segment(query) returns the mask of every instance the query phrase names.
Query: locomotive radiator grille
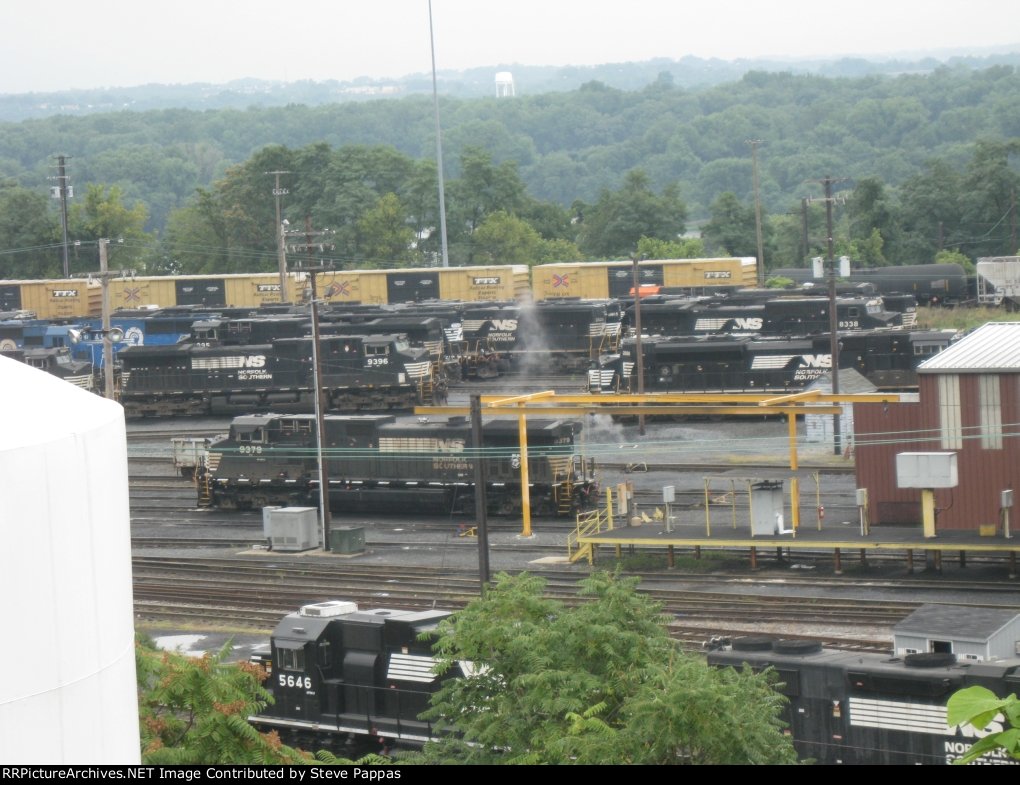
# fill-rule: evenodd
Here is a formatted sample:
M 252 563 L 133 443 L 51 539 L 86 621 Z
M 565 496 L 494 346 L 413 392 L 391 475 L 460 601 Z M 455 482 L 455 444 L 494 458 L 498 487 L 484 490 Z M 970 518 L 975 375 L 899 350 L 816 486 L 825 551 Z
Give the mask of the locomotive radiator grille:
M 420 362 L 411 362 L 405 364 L 405 370 L 409 379 L 422 379 L 429 378 L 431 371 L 431 362 L 427 360 Z
M 890 730 L 896 730 L 943 735 L 953 735 L 955 731 L 946 725 L 946 708 L 942 706 L 896 701 L 880 700 L 849 697 L 849 716 L 851 725 Z
M 397 654 L 392 654 L 390 660 L 387 672 L 387 680 L 411 681 L 425 683 L 430 683 L 436 680 L 436 675 L 434 671 L 436 661 L 434 657 Z

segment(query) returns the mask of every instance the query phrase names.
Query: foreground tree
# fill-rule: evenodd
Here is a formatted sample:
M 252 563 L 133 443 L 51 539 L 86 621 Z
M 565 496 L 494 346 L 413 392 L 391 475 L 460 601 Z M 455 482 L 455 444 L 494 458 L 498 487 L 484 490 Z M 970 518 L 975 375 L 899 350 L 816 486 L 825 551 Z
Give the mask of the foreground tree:
M 260 710 L 271 697 L 260 684 L 265 673 L 257 665 L 225 663 L 229 647 L 214 655 L 209 654 L 196 658 L 158 650 L 143 641 L 136 645 L 136 664 L 139 693 L 140 724 L 143 761 L 148 764 L 179 765 L 212 764 L 290 764 L 315 762 L 310 756 L 282 744 L 275 733 L 262 734 L 247 722 L 247 716 Z
M 796 756 L 778 718 L 784 699 L 770 687 L 772 676 L 712 669 L 703 660 L 680 654 L 669 637 L 658 605 L 636 591 L 637 580 L 599 573 L 582 582 L 581 595 L 590 600 L 572 608 L 543 597 L 544 581 L 534 576 L 499 576 L 484 598 L 473 602 L 441 626 L 437 650 L 441 669 L 466 660 L 478 666 L 473 677 L 449 680 L 435 697 L 428 718 L 451 731 L 444 740 L 426 745 L 421 757 L 435 763 L 721 764 L 795 762 Z
M 973 686 L 959 691 L 950 697 L 947 707 L 947 725 L 969 724 L 981 731 L 994 724 L 1001 729 L 990 733 L 971 746 L 970 751 L 953 761 L 957 764 L 964 764 L 973 761 L 990 752 L 1001 749 L 1013 759 L 1020 760 L 1020 701 L 1014 693 L 1001 699 L 985 687 Z

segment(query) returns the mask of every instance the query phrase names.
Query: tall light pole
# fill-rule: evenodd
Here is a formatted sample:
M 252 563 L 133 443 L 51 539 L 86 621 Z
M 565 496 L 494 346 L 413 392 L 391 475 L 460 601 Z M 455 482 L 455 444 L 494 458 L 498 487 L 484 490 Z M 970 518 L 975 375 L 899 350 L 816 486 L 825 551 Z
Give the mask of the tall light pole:
M 441 243 L 442 267 L 449 267 L 449 262 L 445 208 L 445 197 L 441 132 L 437 86 L 435 51 L 431 0 L 428 4 L 433 90 L 437 165 Z
M 763 250 L 763 241 L 759 175 L 757 149 L 763 140 L 754 139 L 746 141 L 752 148 L 753 175 L 753 184 L 755 208 L 757 253 L 758 286 L 764 289 L 765 281 L 765 276 Z

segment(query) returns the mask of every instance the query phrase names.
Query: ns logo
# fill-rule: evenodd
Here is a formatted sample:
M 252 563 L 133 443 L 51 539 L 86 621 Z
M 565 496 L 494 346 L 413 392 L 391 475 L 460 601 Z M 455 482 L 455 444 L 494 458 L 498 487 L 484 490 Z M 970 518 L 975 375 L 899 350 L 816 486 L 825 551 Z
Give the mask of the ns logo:
M 801 362 L 802 366 L 810 368 L 820 368 L 831 369 L 832 365 L 832 358 L 831 354 L 806 354 L 801 356 Z
M 763 325 L 763 319 L 759 317 L 752 317 L 750 318 L 735 318 L 733 321 L 735 329 L 757 331 L 761 330 Z
M 261 368 L 265 367 L 266 361 L 266 357 L 263 355 L 250 355 L 242 357 L 242 363 L 241 367 L 246 368 Z
M 501 331 L 516 331 L 518 324 L 518 320 L 514 319 L 494 319 L 490 321 L 491 329 Z

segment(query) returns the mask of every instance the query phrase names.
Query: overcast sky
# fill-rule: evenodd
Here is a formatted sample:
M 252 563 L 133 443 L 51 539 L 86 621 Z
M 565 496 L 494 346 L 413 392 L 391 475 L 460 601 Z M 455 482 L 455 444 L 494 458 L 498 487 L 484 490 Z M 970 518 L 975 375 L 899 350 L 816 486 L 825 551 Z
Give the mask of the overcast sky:
M 220 82 L 246 77 L 280 80 L 350 80 L 360 76 L 393 77 L 430 70 L 428 0 L 200 0 L 44 0 L 38 3 L 8 0 L 0 18 L 0 93 L 159 83 Z M 781 58 L 909 53 L 937 48 L 984 55 L 992 47 L 1020 49 L 1020 2 L 1013 0 L 864 0 L 836 3 L 823 0 L 729 0 L 724 2 L 668 0 L 432 0 L 437 66 L 440 70 L 503 65 L 585 65 L 687 55 L 733 59 L 768 56 Z

